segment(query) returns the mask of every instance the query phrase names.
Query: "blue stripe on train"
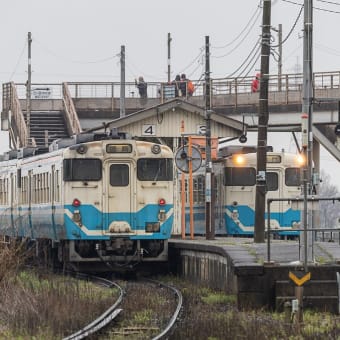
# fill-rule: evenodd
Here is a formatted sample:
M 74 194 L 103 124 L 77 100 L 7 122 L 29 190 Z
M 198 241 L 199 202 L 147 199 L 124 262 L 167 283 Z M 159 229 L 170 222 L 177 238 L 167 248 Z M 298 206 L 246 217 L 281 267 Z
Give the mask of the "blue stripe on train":
M 164 210 L 167 214 L 172 207 L 172 205 L 166 205 L 161 207 L 158 205 L 149 205 L 135 213 L 101 213 L 96 207 L 88 205 L 83 205 L 79 207 L 73 207 L 72 205 L 68 205 L 64 207 L 72 213 L 76 210 L 79 210 L 84 224 L 88 230 L 95 231 L 107 230 L 110 224 L 115 221 L 125 221 L 131 226 L 132 230 L 140 230 L 144 231 L 147 222 L 158 222 L 158 216 L 159 210 Z M 65 214 L 65 225 L 68 239 L 108 239 L 112 236 L 90 236 L 86 235 L 76 223 Z M 161 229 L 159 233 L 150 233 L 150 235 L 131 235 L 131 239 L 166 239 L 170 237 L 173 223 L 173 214 L 161 225 Z
M 226 208 L 231 213 L 236 209 L 238 213 L 238 218 L 241 224 L 237 224 L 226 212 L 225 214 L 225 222 L 226 226 L 227 234 L 232 235 L 253 235 L 254 231 L 255 211 L 248 206 L 227 206 Z M 301 219 L 300 215 L 300 211 L 296 210 L 289 209 L 284 212 L 271 212 L 271 220 L 278 220 L 280 227 L 285 228 L 291 227 L 293 222 L 299 222 Z M 296 235 L 299 233 L 296 231 L 282 231 L 277 234 L 284 235 Z M 243 230 L 241 225 L 248 227 L 252 227 L 252 230 Z M 267 220 L 269 214 L 265 213 L 265 219 Z

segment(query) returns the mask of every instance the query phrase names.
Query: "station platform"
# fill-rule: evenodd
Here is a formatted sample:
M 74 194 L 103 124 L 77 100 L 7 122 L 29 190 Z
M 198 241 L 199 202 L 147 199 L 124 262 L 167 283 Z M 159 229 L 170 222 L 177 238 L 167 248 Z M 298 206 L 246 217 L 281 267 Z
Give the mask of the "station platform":
M 340 314 L 340 244 L 333 242 L 313 242 L 311 261 L 307 262 L 307 267 L 302 259 L 304 250 L 299 241 L 285 240 L 270 240 L 270 261 L 268 261 L 268 243 L 254 243 L 253 239 L 247 238 L 217 237 L 212 240 L 207 240 L 203 237 L 196 237 L 192 239 L 173 238 L 169 240 L 169 261 L 171 269 L 179 275 L 197 283 L 205 284 L 211 288 L 218 289 L 237 296 L 238 308 L 262 308 L 266 306 L 277 311 L 282 310 L 284 303 L 295 299 L 296 287 L 302 282 L 304 289 L 304 307 Z M 292 281 L 292 276 L 296 278 Z
M 199 246 L 205 249 L 210 246 L 219 247 L 229 256 L 232 261 L 234 266 L 245 265 L 262 265 L 268 263 L 268 246 L 267 241 L 264 243 L 254 243 L 253 238 L 220 237 L 216 237 L 212 240 L 207 240 L 203 237 L 195 237 L 193 240 L 189 238 L 184 239 L 176 238 L 169 240 L 170 243 L 180 244 L 190 246 L 194 245 Z M 286 240 L 278 240 L 272 239 L 270 242 L 270 261 L 278 265 L 291 265 L 295 266 L 301 262 L 303 258 L 304 247 L 298 241 Z M 333 242 L 314 242 L 311 248 L 313 261 L 310 265 L 340 264 L 340 244 Z

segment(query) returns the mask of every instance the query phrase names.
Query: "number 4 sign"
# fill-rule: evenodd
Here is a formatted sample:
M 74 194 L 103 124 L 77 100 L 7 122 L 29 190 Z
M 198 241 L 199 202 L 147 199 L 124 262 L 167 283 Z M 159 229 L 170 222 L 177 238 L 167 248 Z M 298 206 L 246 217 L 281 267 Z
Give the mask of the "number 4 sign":
M 155 136 L 156 134 L 156 126 L 154 125 L 143 125 L 142 128 L 142 136 Z

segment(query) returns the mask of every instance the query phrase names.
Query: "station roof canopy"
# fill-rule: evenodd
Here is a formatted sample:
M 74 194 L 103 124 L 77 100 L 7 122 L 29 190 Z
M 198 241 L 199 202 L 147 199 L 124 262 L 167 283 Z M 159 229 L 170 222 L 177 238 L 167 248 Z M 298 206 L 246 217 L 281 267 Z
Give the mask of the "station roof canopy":
M 205 135 L 206 113 L 204 108 L 192 104 L 185 100 L 176 98 L 169 101 L 116 119 L 108 122 L 104 125 L 110 129 L 115 128 L 120 132 L 128 132 L 131 136 L 146 137 L 180 137 L 184 135 Z M 220 138 L 227 137 L 239 137 L 246 128 L 241 122 L 211 111 L 210 120 L 211 132 L 211 136 Z M 100 128 L 93 128 L 92 130 L 97 130 Z

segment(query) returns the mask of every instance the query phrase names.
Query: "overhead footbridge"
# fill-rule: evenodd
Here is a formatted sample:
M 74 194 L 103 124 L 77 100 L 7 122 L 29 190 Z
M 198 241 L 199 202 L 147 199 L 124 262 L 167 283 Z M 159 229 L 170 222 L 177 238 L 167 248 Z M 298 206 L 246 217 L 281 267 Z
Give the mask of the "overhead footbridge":
M 134 113 L 136 117 L 140 113 L 175 99 L 174 84 L 148 82 L 148 98 L 139 98 L 137 89 L 134 82 L 126 82 L 124 88 L 125 97 L 121 98 L 121 84 L 116 82 L 76 82 L 49 84 L 31 84 L 31 95 L 28 99 L 26 83 L 11 83 L 2 84 L 2 99 L 1 130 L 9 131 L 10 147 L 14 149 L 29 145 L 46 146 L 56 139 L 70 136 L 108 123 Z M 339 121 L 340 81 L 340 71 L 315 73 L 313 77 L 314 91 L 313 114 L 312 118 L 314 139 L 325 147 L 336 159 L 340 161 L 339 138 L 334 131 Z M 248 131 L 257 130 L 259 93 L 251 93 L 251 85 L 252 77 L 246 78 L 224 78 L 211 80 L 211 96 L 212 110 L 220 116 L 224 116 L 243 124 Z M 301 131 L 302 99 L 302 74 L 284 74 L 280 77 L 275 75 L 269 77 L 269 116 L 268 131 Z M 195 89 L 193 96 L 186 96 L 179 98 L 199 108 L 205 109 L 205 87 L 203 81 L 194 81 Z

